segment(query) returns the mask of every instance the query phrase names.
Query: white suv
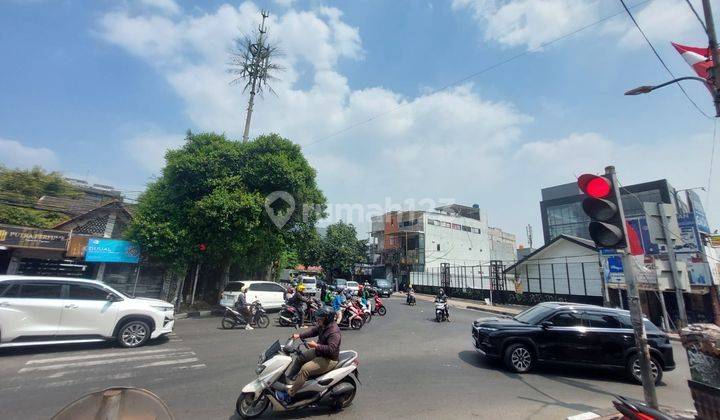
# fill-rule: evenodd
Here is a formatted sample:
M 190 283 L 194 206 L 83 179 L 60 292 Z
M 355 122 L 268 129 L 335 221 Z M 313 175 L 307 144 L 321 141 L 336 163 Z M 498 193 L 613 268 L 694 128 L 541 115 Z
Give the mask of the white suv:
M 12 276 L 0 275 L 0 348 L 33 345 L 92 342 L 115 339 L 124 347 L 139 347 L 149 340 L 171 332 L 174 325 L 174 306 L 162 300 L 130 297 L 98 281 L 69 278 Z

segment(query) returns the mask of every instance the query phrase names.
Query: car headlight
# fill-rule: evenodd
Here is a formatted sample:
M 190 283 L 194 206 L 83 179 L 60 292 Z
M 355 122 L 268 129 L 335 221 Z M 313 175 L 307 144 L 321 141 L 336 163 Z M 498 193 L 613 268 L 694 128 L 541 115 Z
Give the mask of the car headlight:
M 259 376 L 264 370 L 266 366 L 263 364 L 261 364 L 257 366 L 255 370 L 256 375 L 258 375 Z
M 157 310 L 164 312 L 169 311 L 174 309 L 173 306 L 163 305 L 151 305 L 151 307 Z

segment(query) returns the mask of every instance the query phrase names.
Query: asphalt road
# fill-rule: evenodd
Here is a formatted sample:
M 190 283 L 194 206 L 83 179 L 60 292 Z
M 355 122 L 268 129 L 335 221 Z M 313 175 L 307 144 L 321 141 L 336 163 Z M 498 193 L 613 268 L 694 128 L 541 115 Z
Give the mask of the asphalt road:
M 452 323 L 435 324 L 431 303 L 419 302 L 414 308 L 404 305 L 402 299 L 386 299 L 388 315 L 382 318 L 377 317 L 360 331 L 343 331 L 342 348 L 358 350 L 360 357 L 360 378 L 363 383 L 352 406 L 337 415 L 319 409 L 278 416 L 282 418 L 338 417 L 343 419 L 402 418 L 511 418 L 556 419 L 598 408 L 610 408 L 614 393 L 642 398 L 642 388 L 627 382 L 620 373 L 591 369 L 543 367 L 527 375 L 510 374 L 496 363 L 483 360 L 473 349 L 470 336 L 470 321 L 488 314 L 475 311 L 454 309 Z M 141 348 L 128 350 L 105 344 L 0 350 L 0 419 L 46 419 L 67 404 L 88 392 L 118 385 L 147 388 L 161 397 L 178 419 L 234 419 L 234 404 L 240 389 L 253 379 L 258 354 L 275 340 L 287 338 L 293 330 L 276 326 L 275 322 L 266 330 L 221 330 L 219 318 L 178 320 L 174 335 Z M 675 343 L 675 353 L 678 369 L 667 374 L 657 392 L 661 404 L 687 409 L 693 409 L 686 381 L 690 376 L 682 347 Z M 269 410 L 264 417 L 273 417 Z

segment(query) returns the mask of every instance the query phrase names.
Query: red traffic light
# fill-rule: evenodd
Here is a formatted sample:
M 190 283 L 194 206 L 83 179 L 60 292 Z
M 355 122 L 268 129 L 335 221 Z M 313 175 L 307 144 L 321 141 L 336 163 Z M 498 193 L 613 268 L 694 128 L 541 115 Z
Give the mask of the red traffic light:
M 611 194 L 612 186 L 610 182 L 606 177 L 589 174 L 583 174 L 578 179 L 578 186 L 584 193 L 590 197 L 597 198 L 604 198 Z
M 206 244 L 202 243 L 201 242 L 198 246 L 199 251 L 203 252 L 205 251 L 207 247 L 206 248 Z

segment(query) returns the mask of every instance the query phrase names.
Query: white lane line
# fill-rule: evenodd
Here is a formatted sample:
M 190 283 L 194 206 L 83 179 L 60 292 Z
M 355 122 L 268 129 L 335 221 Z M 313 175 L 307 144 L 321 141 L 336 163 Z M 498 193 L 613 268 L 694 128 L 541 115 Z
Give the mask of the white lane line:
M 127 373 L 122 373 L 113 375 L 96 377 L 89 377 L 77 380 L 70 380 L 51 382 L 45 384 L 41 384 L 41 387 L 50 387 L 71 386 L 82 383 L 113 380 L 126 379 L 136 375 L 130 372 L 125 372 Z
M 193 352 L 176 352 L 178 353 L 173 353 L 149 355 L 132 357 L 119 358 L 107 360 L 99 360 L 82 362 L 58 364 L 54 365 L 34 367 L 21 368 L 18 373 L 37 371 L 57 370 L 61 369 L 79 367 L 95 366 L 138 361 L 145 360 L 149 360 L 192 355 L 196 354 Z
M 133 367 L 136 368 L 143 368 L 159 366 L 163 366 L 177 364 L 189 363 L 198 361 L 198 358 L 187 358 L 185 359 L 169 360 L 149 363 Z
M 186 351 L 191 349 L 189 348 L 168 348 L 166 349 L 140 350 L 137 351 L 133 350 L 128 350 L 120 352 L 108 353 L 100 353 L 89 355 L 84 355 L 61 357 L 33 360 L 26 362 L 26 365 L 60 362 L 67 362 L 81 360 L 104 358 L 119 356 L 136 355 L 180 351 Z

